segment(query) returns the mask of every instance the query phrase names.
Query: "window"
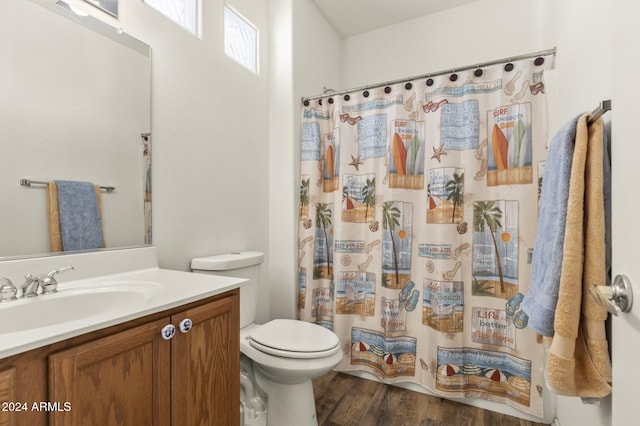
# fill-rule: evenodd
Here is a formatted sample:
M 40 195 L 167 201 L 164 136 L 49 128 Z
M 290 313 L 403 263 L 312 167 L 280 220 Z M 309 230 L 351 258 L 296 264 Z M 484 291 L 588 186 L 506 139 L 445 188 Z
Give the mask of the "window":
M 258 65 L 258 50 L 257 46 L 258 38 L 258 33 L 257 28 L 225 4 L 224 15 L 224 45 L 226 55 L 233 59 L 254 73 L 258 73 L 257 63 Z
M 197 18 L 198 0 L 142 0 L 147 4 L 174 21 L 195 35 L 197 32 Z

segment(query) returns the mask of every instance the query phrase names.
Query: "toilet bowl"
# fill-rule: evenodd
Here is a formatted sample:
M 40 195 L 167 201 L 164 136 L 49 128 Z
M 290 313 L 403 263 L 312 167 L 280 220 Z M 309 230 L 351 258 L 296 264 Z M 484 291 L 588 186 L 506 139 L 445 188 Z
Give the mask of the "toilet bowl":
M 262 325 L 252 324 L 240 330 L 240 343 L 241 351 L 255 362 L 263 374 L 271 380 L 284 384 L 300 384 L 318 377 L 337 365 L 342 360 L 342 353 L 339 340 L 334 333 L 322 327 L 313 324 L 295 320 L 277 319 Z
M 267 395 L 268 412 L 267 417 L 267 425 L 317 425 L 315 402 L 311 380 L 323 375 L 339 364 L 343 356 L 337 336 L 328 330 L 316 325 L 293 320 L 274 320 L 263 325 L 253 324 L 242 329 L 240 333 L 240 351 L 253 361 L 256 383 Z M 256 343 L 252 335 L 262 336 L 265 327 L 276 331 L 283 321 L 290 321 L 286 328 L 290 330 L 297 329 L 296 325 L 302 325 L 306 338 L 319 337 L 321 341 L 325 331 L 335 335 L 336 345 L 328 350 L 326 346 L 317 351 L 308 350 L 298 351 L 284 349 L 284 345 L 279 345 L 280 341 L 274 342 L 267 339 Z M 306 326 L 316 327 L 320 333 L 313 333 L 311 328 Z M 279 337 L 285 337 L 287 333 L 282 333 Z
M 315 324 L 291 319 L 277 319 L 261 324 L 254 324 L 258 296 L 259 268 L 265 256 L 258 252 L 239 252 L 193 259 L 190 268 L 195 272 L 246 278 L 250 281 L 240 288 L 240 352 L 251 360 L 256 388 L 261 390 L 266 396 L 267 409 L 266 413 L 267 425 L 274 426 L 313 426 L 317 424 L 314 395 L 311 381 L 329 371 L 339 364 L 343 356 L 339 338 L 330 330 Z M 241 374 L 242 380 L 247 381 L 250 376 Z M 245 414 L 245 425 L 252 425 L 248 420 Z

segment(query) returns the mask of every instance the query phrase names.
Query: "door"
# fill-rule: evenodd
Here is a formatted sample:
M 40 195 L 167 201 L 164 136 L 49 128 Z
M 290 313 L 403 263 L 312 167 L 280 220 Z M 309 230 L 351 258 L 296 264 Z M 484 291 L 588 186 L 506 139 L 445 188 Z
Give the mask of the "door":
M 234 295 L 226 297 L 172 316 L 172 323 L 179 329 L 172 341 L 172 381 L 173 385 L 172 398 L 172 425 L 217 425 L 221 426 L 236 425 L 240 423 L 239 352 L 239 298 L 237 290 Z
M 169 318 L 148 323 L 129 330 L 95 340 L 49 356 L 49 408 L 51 425 L 170 425 L 170 370 L 171 342 L 162 339 L 160 329 L 169 323 Z
M 640 142 L 638 118 L 639 110 L 640 81 L 636 76 L 640 62 L 640 49 L 638 49 L 640 8 L 636 3 L 622 0 L 613 0 L 614 31 L 613 38 L 613 89 L 611 118 L 612 122 L 612 171 L 613 275 L 624 274 L 630 279 L 636 299 L 631 311 L 612 318 L 612 360 L 613 374 L 612 425 L 619 426 L 637 423 L 639 401 L 637 385 L 640 380 L 638 361 L 640 357 L 640 249 L 638 245 L 640 241 Z

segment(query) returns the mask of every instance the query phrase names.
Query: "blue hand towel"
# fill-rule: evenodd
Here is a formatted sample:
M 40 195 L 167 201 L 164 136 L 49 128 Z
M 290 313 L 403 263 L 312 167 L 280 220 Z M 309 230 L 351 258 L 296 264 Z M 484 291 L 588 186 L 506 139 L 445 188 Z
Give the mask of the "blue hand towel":
M 100 214 L 96 190 L 94 184 L 86 182 L 55 180 L 58 191 L 58 204 L 62 247 L 64 251 L 95 249 L 104 247 Z
M 575 117 L 568 123 L 552 138 L 548 151 L 544 169 L 536 238 L 532 260 L 531 283 L 522 303 L 522 309 L 529 317 L 529 327 L 543 336 L 553 336 L 555 313 L 558 297 L 563 256 L 564 239 L 572 161 L 578 119 L 585 114 L 581 113 Z

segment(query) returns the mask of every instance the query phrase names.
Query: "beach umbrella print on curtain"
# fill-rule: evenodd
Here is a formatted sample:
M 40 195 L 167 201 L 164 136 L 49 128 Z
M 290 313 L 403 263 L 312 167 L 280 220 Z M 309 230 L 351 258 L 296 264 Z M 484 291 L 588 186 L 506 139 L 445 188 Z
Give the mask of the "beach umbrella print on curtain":
M 497 382 L 506 382 L 507 380 L 507 376 L 501 371 L 497 369 L 490 369 L 485 373 L 485 377 Z
M 369 344 L 368 344 L 364 342 L 355 342 L 353 345 L 352 349 L 357 352 L 364 352 L 369 350 L 370 348 Z
M 428 198 L 428 205 L 430 210 L 434 209 L 439 205 L 440 205 L 442 201 L 440 197 L 433 195 L 429 195 Z
M 438 370 L 438 373 L 443 376 L 452 376 L 459 373 L 460 371 L 460 367 L 456 365 L 449 364 L 445 364 L 441 366 L 440 366 Z

